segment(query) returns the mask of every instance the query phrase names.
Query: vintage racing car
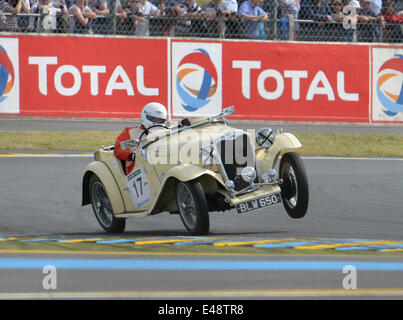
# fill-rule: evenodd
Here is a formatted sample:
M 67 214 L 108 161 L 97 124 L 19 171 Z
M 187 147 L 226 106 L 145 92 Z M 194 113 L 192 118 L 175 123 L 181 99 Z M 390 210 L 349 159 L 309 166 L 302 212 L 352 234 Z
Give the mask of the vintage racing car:
M 119 233 L 124 231 L 126 218 L 149 216 L 164 212 L 178 213 L 188 232 L 193 235 L 203 235 L 209 232 L 209 212 L 230 210 L 234 208 L 240 214 L 282 203 L 291 218 L 303 218 L 307 212 L 309 199 L 308 181 L 304 164 L 295 150 L 301 147 L 299 140 L 292 134 L 265 128 L 256 131 L 239 129 L 229 126 L 227 118 L 235 112 L 234 107 L 229 107 L 217 116 L 190 120 L 186 118 L 170 127 L 158 125 L 151 128 L 137 140 L 129 140 L 121 143 L 121 148 L 136 148 L 136 166 L 130 174 L 126 175 L 120 161 L 114 157 L 113 146 L 103 147 L 94 153 L 95 160 L 86 167 L 82 183 L 82 205 L 91 204 L 96 217 L 103 229 L 111 233 Z

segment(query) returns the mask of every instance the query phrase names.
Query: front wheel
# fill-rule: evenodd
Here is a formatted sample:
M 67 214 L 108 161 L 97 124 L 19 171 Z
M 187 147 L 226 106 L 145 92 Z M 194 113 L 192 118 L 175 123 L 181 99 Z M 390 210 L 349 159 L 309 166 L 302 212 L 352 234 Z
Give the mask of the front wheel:
M 308 182 L 305 167 L 299 155 L 293 152 L 283 154 L 280 164 L 279 175 L 283 180 L 283 184 L 281 186 L 281 194 L 284 206 L 288 214 L 291 218 L 298 219 L 304 217 L 308 209 L 309 197 L 309 193 Z
M 190 234 L 195 235 L 206 235 L 209 231 L 209 222 L 208 205 L 202 188 L 199 182 L 195 181 L 190 181 L 188 182 L 178 182 L 176 190 L 177 204 L 180 216 L 183 223 Z
M 93 175 L 90 179 L 89 185 L 90 195 L 90 200 L 95 215 L 99 223 L 106 232 L 113 233 L 121 233 L 124 231 L 126 223 L 125 219 L 119 219 L 115 218 L 111 204 L 105 188 L 103 184 L 97 176 Z

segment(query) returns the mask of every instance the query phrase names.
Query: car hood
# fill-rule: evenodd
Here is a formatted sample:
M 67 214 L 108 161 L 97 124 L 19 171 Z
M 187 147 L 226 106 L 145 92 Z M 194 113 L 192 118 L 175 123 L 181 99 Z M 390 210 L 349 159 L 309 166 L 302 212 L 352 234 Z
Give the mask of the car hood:
M 149 159 L 157 157 L 160 163 L 166 162 L 170 159 L 174 164 L 183 163 L 190 163 L 194 164 L 199 163 L 199 158 L 200 148 L 207 146 L 221 139 L 232 136 L 234 133 L 239 134 L 245 131 L 238 129 L 219 123 L 215 123 L 193 128 L 186 129 L 179 132 L 164 130 L 152 133 L 147 136 L 147 140 L 142 146 L 146 146 L 145 150 Z

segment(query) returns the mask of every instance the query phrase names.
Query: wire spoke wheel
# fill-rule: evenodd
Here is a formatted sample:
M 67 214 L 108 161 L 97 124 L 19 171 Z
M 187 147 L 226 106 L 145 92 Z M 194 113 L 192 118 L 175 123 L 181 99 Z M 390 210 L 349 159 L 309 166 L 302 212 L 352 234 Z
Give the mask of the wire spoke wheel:
M 180 216 L 182 221 L 189 233 L 193 235 L 198 235 L 207 234 L 209 230 L 209 219 L 207 202 L 201 186 L 197 181 L 192 181 L 190 182 L 179 182 L 177 185 L 177 204 Z
M 188 226 L 193 229 L 195 227 L 196 223 L 196 206 L 194 200 L 188 187 L 184 184 L 180 184 L 178 187 L 178 201 L 180 205 L 180 211 L 183 218 Z
M 283 179 L 285 183 L 284 201 L 286 201 L 290 207 L 296 207 L 296 206 L 298 202 L 298 185 L 296 176 L 293 168 L 289 163 L 285 163 L 284 168 L 284 174 Z
M 309 197 L 309 190 L 307 177 L 305 167 L 299 156 L 293 152 L 283 154 L 280 164 L 280 176 L 283 180 L 283 184 L 281 186 L 281 194 L 284 206 L 289 216 L 296 219 L 304 217 L 308 209 Z
M 95 213 L 106 227 L 110 227 L 112 225 L 113 217 L 113 211 L 107 195 L 103 185 L 99 182 L 95 182 L 92 188 L 92 194 L 94 206 Z
M 124 231 L 125 227 L 125 219 L 117 219 L 115 218 L 112 206 L 104 185 L 96 175 L 92 175 L 90 179 L 90 195 L 92 207 L 95 215 L 99 223 L 105 231 L 112 233 L 120 233 Z

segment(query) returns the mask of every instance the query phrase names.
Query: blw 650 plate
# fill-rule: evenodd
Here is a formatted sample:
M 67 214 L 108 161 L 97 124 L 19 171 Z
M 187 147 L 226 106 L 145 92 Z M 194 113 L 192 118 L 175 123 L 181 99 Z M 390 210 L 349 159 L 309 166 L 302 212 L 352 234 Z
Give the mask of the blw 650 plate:
M 278 193 L 276 194 L 268 195 L 263 197 L 247 201 L 236 205 L 237 212 L 239 213 L 243 213 L 255 210 L 261 208 L 268 207 L 277 204 L 281 203 L 281 195 L 282 194 Z

